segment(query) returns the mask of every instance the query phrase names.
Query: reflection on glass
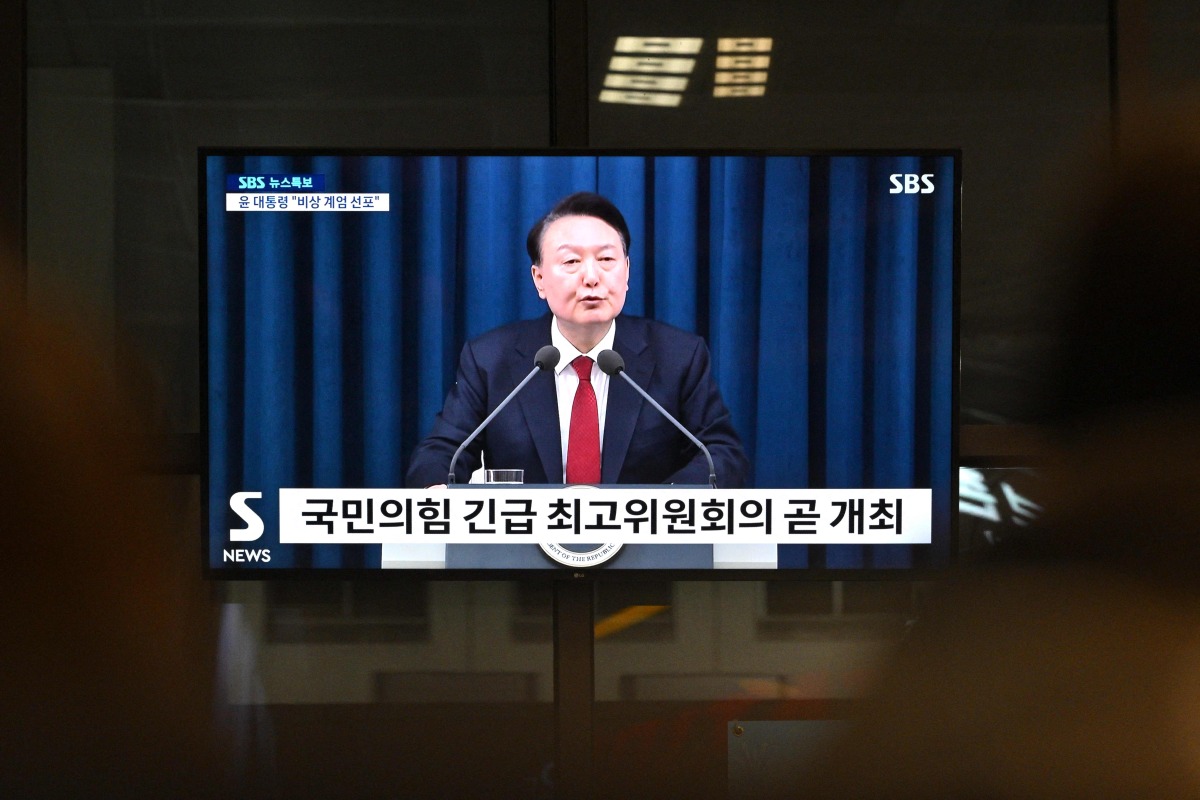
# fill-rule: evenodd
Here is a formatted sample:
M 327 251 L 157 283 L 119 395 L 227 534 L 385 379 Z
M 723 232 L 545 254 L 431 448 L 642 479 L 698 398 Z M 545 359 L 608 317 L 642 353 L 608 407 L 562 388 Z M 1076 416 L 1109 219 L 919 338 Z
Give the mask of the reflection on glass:
M 765 95 L 769 67 L 771 59 L 769 54 L 773 45 L 772 38 L 723 38 L 718 40 L 718 51 L 727 55 L 717 55 L 713 94 L 716 98 L 759 97 Z
M 964 468 L 959 470 L 959 489 L 960 551 L 971 552 L 989 548 L 1020 529 L 1026 528 L 1043 514 L 1044 508 L 1034 500 L 1042 489 L 1038 475 L 1035 471 L 1023 468 Z
M 224 663 L 232 701 L 239 704 L 410 703 L 548 703 L 553 699 L 550 586 L 546 583 L 522 585 L 503 582 L 470 583 L 387 580 L 329 581 L 280 580 L 229 584 L 222 634 L 229 645 Z
M 860 696 L 873 677 L 881 657 L 904 635 L 914 616 L 916 587 L 908 581 L 833 582 L 829 581 L 782 581 L 778 582 L 700 582 L 604 584 L 597 596 L 596 641 L 596 699 L 601 702 L 643 703 L 736 700 L 844 700 Z
M 614 54 L 610 61 L 599 98 L 600 102 L 671 107 L 678 106 L 688 85 L 688 78 L 679 76 L 692 74 L 697 63 L 695 58 L 680 57 L 699 53 L 703 44 L 703 38 L 679 37 L 649 37 L 619 36 L 613 48 Z
M 686 56 L 699 56 L 706 40 L 696 37 L 651 37 L 617 36 L 599 97 L 599 102 L 649 106 L 678 107 L 690 83 L 706 83 L 702 80 L 692 81 L 702 60 Z M 772 37 L 719 37 L 716 42 L 715 70 L 712 83 L 714 98 L 759 97 L 765 94 L 773 42 Z

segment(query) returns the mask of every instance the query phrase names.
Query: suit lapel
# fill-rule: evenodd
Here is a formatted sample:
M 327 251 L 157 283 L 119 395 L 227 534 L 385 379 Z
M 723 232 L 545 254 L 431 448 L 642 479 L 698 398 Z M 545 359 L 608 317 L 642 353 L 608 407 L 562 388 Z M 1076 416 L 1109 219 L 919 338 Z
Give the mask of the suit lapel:
M 517 398 L 540 461 L 543 465 L 548 483 L 560 483 L 563 479 L 562 454 L 555 381 L 553 372 L 542 372 L 535 376 Z M 540 348 L 551 343 L 550 332 L 550 318 L 548 314 L 534 321 L 518 342 L 517 349 L 522 358 L 510 363 L 509 385 L 514 386 L 521 381 L 533 366 L 534 357 Z
M 609 382 L 602 460 L 602 484 L 617 484 L 641 409 L 645 402 L 621 376 L 612 376 Z M 655 368 L 653 361 L 645 352 L 648 346 L 643 319 L 619 316 L 613 349 L 625 359 L 627 373 L 638 385 L 647 390 Z

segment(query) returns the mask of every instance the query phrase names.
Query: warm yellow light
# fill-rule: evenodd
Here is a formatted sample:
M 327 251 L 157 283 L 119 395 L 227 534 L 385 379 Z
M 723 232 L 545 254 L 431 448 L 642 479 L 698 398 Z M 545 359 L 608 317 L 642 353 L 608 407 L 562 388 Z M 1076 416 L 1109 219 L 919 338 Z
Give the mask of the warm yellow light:
M 652 73 L 685 74 L 692 72 L 695 67 L 696 60 L 689 58 L 663 58 L 648 56 L 635 57 L 621 56 L 615 56 L 611 59 L 608 69 L 612 72 L 635 72 Z
M 662 605 L 633 605 L 625 608 L 595 623 L 594 628 L 594 639 L 601 639 L 619 632 L 667 610 L 670 606 Z
M 768 76 L 768 71 L 742 72 L 722 72 L 720 71 L 715 73 L 714 80 L 716 84 L 753 84 L 766 83 Z
M 726 85 L 722 86 L 715 86 L 713 96 L 720 98 L 745 97 L 760 97 L 765 95 L 766 85 Z
M 718 38 L 717 52 L 754 53 L 771 52 L 773 40 L 769 37 L 761 37 L 759 38 Z
M 728 70 L 758 70 L 767 69 L 770 64 L 770 56 L 758 55 L 749 56 L 743 55 L 717 56 L 716 63 L 717 69 Z
M 679 37 L 644 37 L 622 36 L 617 39 L 614 51 L 618 53 L 649 53 L 685 55 L 694 55 L 700 52 L 703 42 L 703 38 Z
M 608 88 L 653 91 L 682 92 L 687 88 L 688 78 L 668 76 L 634 75 L 609 73 L 605 78 L 604 86 Z

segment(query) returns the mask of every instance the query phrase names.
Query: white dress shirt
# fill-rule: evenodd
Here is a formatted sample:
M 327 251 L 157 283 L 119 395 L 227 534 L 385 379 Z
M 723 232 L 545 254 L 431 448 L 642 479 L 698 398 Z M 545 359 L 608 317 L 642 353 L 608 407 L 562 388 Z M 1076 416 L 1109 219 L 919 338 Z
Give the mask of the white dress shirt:
M 600 370 L 596 362 L 599 353 L 606 349 L 612 349 L 615 337 L 616 319 L 612 321 L 604 337 L 588 352 L 582 353 L 566 339 L 559 329 L 556 317 L 551 320 L 551 342 L 560 352 L 561 357 L 556 370 L 555 380 L 560 430 L 563 476 L 564 483 L 573 401 L 580 380 L 571 363 L 579 356 L 584 354 L 592 359 L 591 381 L 596 397 L 602 455 L 609 383 L 610 376 Z

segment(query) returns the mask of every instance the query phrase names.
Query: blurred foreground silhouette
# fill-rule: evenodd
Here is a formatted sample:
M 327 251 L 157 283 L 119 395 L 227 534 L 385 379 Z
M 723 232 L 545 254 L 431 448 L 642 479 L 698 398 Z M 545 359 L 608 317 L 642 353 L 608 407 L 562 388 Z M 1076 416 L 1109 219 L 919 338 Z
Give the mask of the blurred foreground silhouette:
M 0 514 L 6 570 L 0 616 L 4 638 L 0 712 L 0 797 L 43 797 L 202 797 L 221 794 L 222 770 L 214 724 L 214 621 L 198 562 L 198 545 L 178 530 L 161 493 L 161 479 L 139 474 L 148 456 L 137 427 L 100 362 L 74 335 L 10 309 L 0 313 L 0 485 L 5 499 Z
M 1045 411 L 1054 439 L 1047 458 L 1046 517 L 1025 536 L 1006 542 L 986 565 L 964 568 L 942 586 L 846 737 L 790 795 L 818 798 L 1200 797 L 1200 420 L 1200 134 L 1182 123 L 1123 146 L 1119 166 L 1075 210 L 1083 224 L 1073 248 L 1076 270 L 1063 309 L 1064 347 L 1058 368 L 1047 382 Z

